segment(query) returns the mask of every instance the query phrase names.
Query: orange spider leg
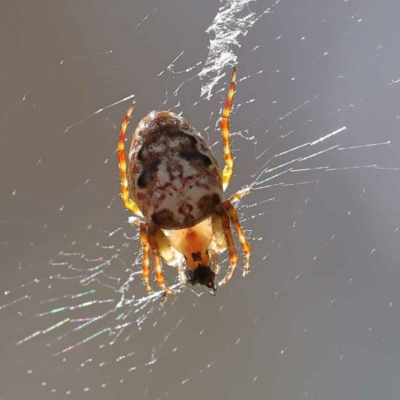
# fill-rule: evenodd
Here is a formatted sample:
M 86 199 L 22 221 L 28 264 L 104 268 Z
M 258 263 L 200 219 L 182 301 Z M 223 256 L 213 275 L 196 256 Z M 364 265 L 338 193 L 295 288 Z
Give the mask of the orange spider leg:
M 231 278 L 233 274 L 237 264 L 238 257 L 234 242 L 230 228 L 230 220 L 226 211 L 222 206 L 217 206 L 217 212 L 222 222 L 222 227 L 225 237 L 230 257 L 230 266 L 225 278 L 220 281 L 219 284 L 220 285 L 226 284 Z
M 121 183 L 121 187 L 120 191 L 122 200 L 125 207 L 136 215 L 143 216 L 139 209 L 136 203 L 130 198 L 129 191 L 127 173 L 127 166 L 125 152 L 125 136 L 128 125 L 133 111 L 135 107 L 135 104 L 132 104 L 127 111 L 124 119 L 122 123 L 120 132 L 117 151 L 119 167 Z
M 243 273 L 243 276 L 246 276 L 249 272 L 249 266 L 251 250 L 250 246 L 242 229 L 239 221 L 238 214 L 236 210 L 229 200 L 227 200 L 222 203 L 222 206 L 227 213 L 235 229 L 237 235 L 241 244 L 243 251 L 245 255 L 245 265 Z
M 230 203 L 232 204 L 240 200 L 245 196 L 251 192 L 251 190 L 250 188 L 246 188 L 239 191 L 233 195 L 229 198 Z
M 156 227 L 152 222 L 149 226 L 147 233 L 148 241 L 153 253 L 154 270 L 155 272 L 157 284 L 164 290 L 166 296 L 168 294 L 174 295 L 178 293 L 170 289 L 165 282 L 165 279 L 162 268 L 162 264 L 160 255 L 159 246 L 156 238 L 157 232 L 160 228 Z
M 147 236 L 147 224 L 145 223 L 141 223 L 140 226 L 140 239 L 142 247 L 143 256 L 142 265 L 142 275 L 147 291 L 149 295 L 153 294 L 153 291 L 150 284 L 149 277 L 150 273 L 149 258 L 149 244 Z
M 231 81 L 226 101 L 220 122 L 220 127 L 222 135 L 223 143 L 223 147 L 225 166 L 222 173 L 223 190 L 225 191 L 229 183 L 233 173 L 233 167 L 234 163 L 230 145 L 230 135 L 229 116 L 231 111 L 233 98 L 236 85 L 236 80 L 237 70 L 234 66 Z

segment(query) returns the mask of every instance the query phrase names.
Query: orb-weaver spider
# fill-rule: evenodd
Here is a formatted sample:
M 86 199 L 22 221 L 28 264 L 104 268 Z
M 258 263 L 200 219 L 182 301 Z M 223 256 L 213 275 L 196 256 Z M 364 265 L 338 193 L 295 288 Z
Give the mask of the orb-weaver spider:
M 219 271 L 218 254 L 228 249 L 230 258 L 230 267 L 225 277 L 218 284 L 226 284 L 231 278 L 237 264 L 238 257 L 230 227 L 231 222 L 241 243 L 245 257 L 244 276 L 249 272 L 250 247 L 241 227 L 236 210 L 233 204 L 249 193 L 250 189 L 241 190 L 228 199 L 223 200 L 223 195 L 232 177 L 234 164 L 230 145 L 229 119 L 236 82 L 237 69 L 234 68 L 224 109 L 220 120 L 225 166 L 221 174 L 216 157 L 200 134 L 182 117 L 172 112 L 162 111 L 152 111 L 140 121 L 134 133 L 129 153 L 128 174 L 124 145 L 126 130 L 130 120 L 135 104 L 128 109 L 121 127 L 117 149 L 121 182 L 121 195 L 124 206 L 136 216 L 133 220 L 136 225 L 140 226 L 140 239 L 143 253 L 142 270 L 143 278 L 148 294 L 153 293 L 150 283 L 150 250 L 152 251 L 156 281 L 166 294 L 177 294 L 166 284 L 162 268 L 162 259 L 169 265 L 177 266 L 181 283 L 203 284 L 215 293 L 217 287 L 215 280 Z M 183 260 L 185 258 L 187 270 L 185 275 Z M 131 190 L 134 200 L 130 198 L 129 189 Z

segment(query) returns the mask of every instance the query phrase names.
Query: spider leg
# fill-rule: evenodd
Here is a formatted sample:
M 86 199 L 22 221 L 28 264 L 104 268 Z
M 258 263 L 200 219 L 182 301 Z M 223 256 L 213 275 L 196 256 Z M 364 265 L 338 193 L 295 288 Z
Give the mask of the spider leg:
M 139 226 L 143 223 L 141 219 L 135 216 L 130 216 L 128 220 L 128 221 L 132 226 L 141 227 Z
M 157 229 L 155 235 L 160 255 L 166 264 L 171 265 L 176 265 L 177 263 L 177 258 L 171 247 L 169 240 L 162 230 L 161 229 Z
M 221 219 L 217 214 L 213 214 L 212 217 L 212 229 L 214 237 L 213 245 L 213 249 L 218 253 L 221 253 L 227 249 L 227 245 Z
M 142 275 L 144 282 L 146 286 L 147 292 L 149 295 L 153 294 L 153 291 L 150 284 L 149 277 L 150 273 L 149 258 L 149 244 L 147 234 L 147 224 L 145 223 L 141 223 L 140 226 L 140 239 L 142 247 L 143 256 L 142 267 Z
M 220 286 L 227 283 L 231 278 L 236 267 L 238 258 L 237 252 L 235 246 L 230 227 L 230 219 L 225 209 L 221 206 L 217 206 L 217 213 L 220 218 L 222 223 L 222 227 L 225 237 L 227 246 L 229 251 L 230 259 L 230 266 L 228 271 L 224 279 L 222 279 L 219 283 Z
M 232 204 L 240 200 L 244 197 L 251 192 L 251 188 L 244 188 L 246 189 L 242 189 L 237 192 L 229 198 L 229 202 Z
M 163 289 L 166 295 L 170 294 L 173 295 L 177 294 L 177 292 L 169 288 L 165 282 L 165 278 L 162 269 L 162 265 L 159 246 L 157 239 L 162 233 L 161 229 L 156 226 L 151 222 L 148 228 L 147 233 L 148 241 L 153 253 L 154 269 L 156 277 L 157 284 Z
M 180 282 L 182 285 L 186 285 L 187 283 L 187 279 L 184 270 L 184 266 L 182 262 L 179 262 L 178 267 L 177 266 L 178 270 L 179 278 Z
M 242 247 L 243 251 L 245 255 L 245 268 L 244 266 L 243 276 L 246 276 L 249 272 L 249 266 L 251 250 L 250 246 L 242 229 L 239 221 L 238 214 L 236 210 L 229 200 L 225 200 L 222 204 L 222 206 L 228 215 L 235 229 L 237 235 Z
M 125 152 L 125 138 L 126 130 L 130 120 L 135 104 L 132 104 L 127 111 L 124 119 L 122 123 L 119 138 L 117 151 L 121 183 L 121 187 L 120 191 L 122 200 L 125 207 L 126 208 L 138 216 L 143 216 L 139 209 L 136 203 L 130 198 L 129 191 L 127 173 L 127 166 Z
M 210 249 L 209 252 L 211 253 L 211 257 L 213 261 L 214 267 L 214 271 L 216 277 L 218 275 L 220 271 L 220 267 L 217 253 L 216 252 L 214 249 Z
M 179 277 L 179 280 L 182 285 L 186 285 L 187 281 L 182 260 L 179 260 L 176 254 L 172 249 L 168 238 L 165 234 L 161 229 L 157 229 L 156 234 L 156 240 L 159 248 L 159 252 L 161 257 L 163 261 L 169 265 L 173 266 L 177 266 L 178 273 Z
M 236 85 L 236 80 L 237 70 L 234 66 L 232 76 L 228 93 L 226 101 L 220 121 L 220 127 L 222 135 L 223 143 L 223 147 L 225 166 L 222 173 L 223 190 L 225 191 L 229 183 L 233 173 L 233 167 L 234 163 L 230 143 L 230 135 L 229 116 L 231 111 L 233 98 Z

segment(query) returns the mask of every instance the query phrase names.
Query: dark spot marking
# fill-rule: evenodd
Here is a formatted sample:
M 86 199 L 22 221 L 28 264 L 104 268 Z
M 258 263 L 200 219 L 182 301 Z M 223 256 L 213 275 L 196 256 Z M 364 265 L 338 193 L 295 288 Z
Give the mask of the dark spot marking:
M 194 252 L 191 254 L 193 261 L 197 262 L 195 261 L 201 261 L 201 252 Z
M 192 148 L 196 148 L 197 142 L 196 138 L 191 135 L 185 134 L 184 134 L 186 138 L 187 138 L 190 143 L 190 147 Z
M 180 227 L 182 228 L 194 226 L 196 222 L 193 215 L 192 216 L 193 207 L 192 205 L 186 202 L 184 202 L 179 206 L 178 210 L 179 214 L 183 216 L 183 221 Z
M 207 167 L 211 165 L 211 159 L 207 156 L 197 151 L 197 149 L 193 149 L 188 150 L 183 150 L 179 152 L 179 156 L 183 158 L 185 160 L 189 162 L 192 162 L 199 166 L 203 167 Z
M 215 194 L 211 195 L 206 195 L 199 199 L 197 203 L 198 208 L 201 210 L 203 215 L 207 215 L 211 214 L 216 211 L 215 210 L 216 206 L 221 203 L 221 199 L 219 195 L 218 194 Z
M 137 183 L 138 187 L 142 189 L 146 187 L 150 181 L 155 177 L 153 176 L 157 173 L 159 164 L 162 162 L 158 159 L 154 159 L 149 162 L 149 163 L 144 169 L 140 175 L 137 180 Z
M 162 229 L 178 229 L 181 227 L 179 223 L 180 222 L 175 219 L 174 213 L 168 209 L 165 209 L 153 214 L 151 218 L 156 225 Z
M 190 204 L 186 202 L 184 202 L 179 206 L 178 211 L 181 215 L 186 215 L 190 214 L 193 210 L 193 206 Z
M 143 146 L 139 151 L 137 155 L 138 160 L 141 162 L 145 161 L 144 160 L 143 154 L 144 148 Z

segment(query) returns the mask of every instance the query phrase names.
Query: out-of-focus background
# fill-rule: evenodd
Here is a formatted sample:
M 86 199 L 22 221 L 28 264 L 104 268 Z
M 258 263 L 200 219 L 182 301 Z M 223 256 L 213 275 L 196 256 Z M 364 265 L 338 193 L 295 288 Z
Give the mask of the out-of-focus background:
M 0 399 L 8 399 L 244 399 L 335 399 L 367 400 L 399 399 L 400 338 L 399 191 L 400 67 L 399 6 L 396 1 L 281 0 L 163 1 L 17 1 L 0 2 L 0 176 Z M 251 274 L 242 278 L 242 258 L 231 282 L 211 297 L 198 288 L 186 288 L 176 297 L 161 305 L 159 296 L 148 298 L 140 278 L 141 255 L 136 229 L 127 223 L 129 215 L 120 202 L 116 150 L 118 131 L 126 110 L 133 100 L 137 101 L 128 140 L 141 117 L 154 108 L 180 112 L 202 133 L 222 162 L 222 150 L 218 122 L 233 64 L 238 66 L 238 82 L 231 122 L 235 172 L 227 196 L 249 184 L 254 191 L 238 205 L 242 223 L 252 246 Z M 168 283 L 176 283 L 176 270 L 166 267 Z M 227 267 L 227 254 L 222 254 L 223 272 Z

